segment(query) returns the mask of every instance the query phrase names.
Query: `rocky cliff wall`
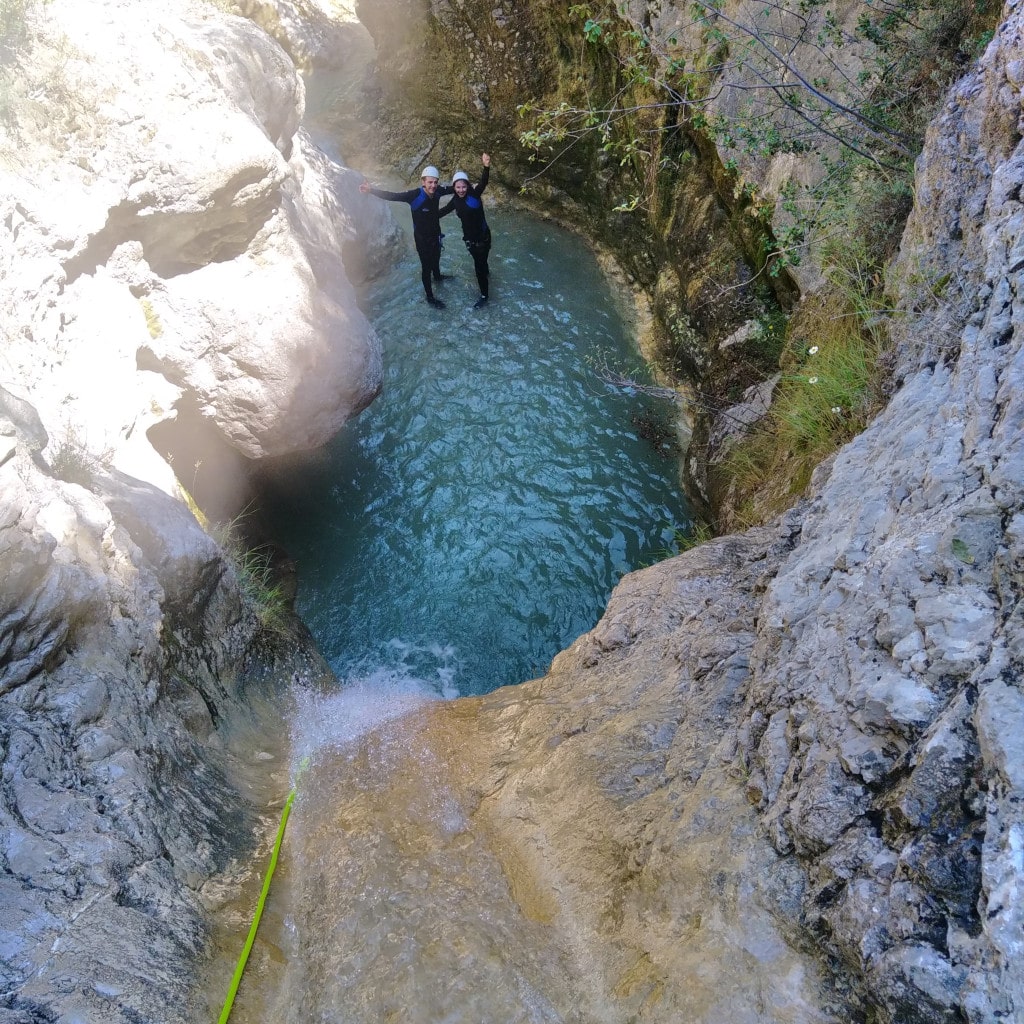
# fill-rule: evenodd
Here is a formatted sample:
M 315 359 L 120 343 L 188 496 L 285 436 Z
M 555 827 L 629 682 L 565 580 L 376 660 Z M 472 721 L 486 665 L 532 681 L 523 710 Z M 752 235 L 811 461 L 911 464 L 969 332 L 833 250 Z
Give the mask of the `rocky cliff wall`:
M 651 154 L 641 165 L 603 148 L 597 131 L 542 151 L 534 163 L 517 140 L 531 122 L 518 116 L 518 105 L 531 102 L 537 110 L 592 101 L 599 106 L 619 91 L 633 100 L 658 104 L 662 98 L 651 88 L 631 87 L 613 52 L 583 57 L 583 20 L 566 5 L 542 1 L 523 5 L 390 0 L 356 5 L 360 17 L 378 43 L 377 72 L 366 95 L 368 122 L 376 125 L 373 142 L 378 158 L 400 165 L 412 176 L 427 158 L 449 173 L 457 166 L 475 166 L 481 149 L 494 155 L 493 185 L 524 195 L 530 203 L 581 228 L 595 242 L 610 249 L 635 285 L 650 294 L 657 327 L 649 349 L 683 375 L 698 381 L 709 366 L 710 348 L 782 296 L 788 301 L 796 293 L 787 278 L 755 277 L 759 239 L 735 210 L 730 186 L 723 189 L 708 161 L 700 159 L 696 140 L 677 123 L 678 113 L 655 106 L 630 122 Z M 625 210 L 639 193 L 640 207 Z
M 267 806 L 287 784 L 287 770 L 252 761 L 252 750 L 279 751 L 282 708 L 293 676 L 313 683 L 327 671 L 300 627 L 266 630 L 236 567 L 206 532 L 183 500 L 183 485 L 228 518 L 239 512 L 253 460 L 320 445 L 375 395 L 381 378 L 381 345 L 358 308 L 352 283 L 385 257 L 399 232 L 388 215 L 358 197 L 352 175 L 315 148 L 300 126 L 305 91 L 291 59 L 263 31 L 209 3 L 53 2 L 4 7 L 0 77 L 0 657 L 0 1017 L 5 1021 L 192 1021 L 216 1014 L 199 996 L 198 968 L 207 952 L 211 911 L 236 892 L 269 826 Z
M 4 372 L 37 407 L 54 436 L 68 424 L 89 425 L 85 443 L 96 452 L 111 451 L 116 466 L 166 486 L 168 471 L 147 449 L 145 431 L 188 407 L 232 450 L 248 460 L 318 446 L 373 397 L 380 381 L 380 346 L 359 309 L 342 258 L 347 243 L 361 237 L 369 270 L 395 240 L 395 225 L 356 200 L 343 209 L 338 196 L 356 195 L 353 177 L 315 150 L 300 127 L 305 91 L 292 62 L 271 39 L 243 18 L 227 16 L 205 3 L 172 5 L 158 15 L 116 3 L 64 4 L 29 5 L 21 80 L 10 88 L 4 128 L 3 192 Z
M 225 724 L 245 720 L 241 692 L 259 632 L 258 620 L 242 603 L 233 571 L 187 509 L 155 487 L 115 472 L 96 473 L 88 488 L 56 479 L 32 458 L 40 437 L 27 428 L 5 392 L 3 463 L 0 467 L 0 570 L 4 576 L 0 633 L 0 755 L 2 761 L 0 875 L 0 1014 L 9 1021 L 193 1020 L 195 972 L 207 939 L 208 904 L 203 885 L 251 848 L 263 830 L 261 802 L 247 797 L 239 784 L 246 766 L 232 759 Z

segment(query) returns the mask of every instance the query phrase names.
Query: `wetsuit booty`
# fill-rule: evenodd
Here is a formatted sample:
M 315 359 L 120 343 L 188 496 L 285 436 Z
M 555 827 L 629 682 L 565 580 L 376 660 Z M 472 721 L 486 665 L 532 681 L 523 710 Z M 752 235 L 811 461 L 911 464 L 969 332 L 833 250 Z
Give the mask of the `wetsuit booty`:
M 478 309 L 482 308 L 488 301 L 488 296 L 482 294 L 474 304 L 473 308 Z
M 437 298 L 432 296 L 428 296 L 426 300 L 428 304 L 435 308 L 441 309 L 445 309 L 445 303 Z

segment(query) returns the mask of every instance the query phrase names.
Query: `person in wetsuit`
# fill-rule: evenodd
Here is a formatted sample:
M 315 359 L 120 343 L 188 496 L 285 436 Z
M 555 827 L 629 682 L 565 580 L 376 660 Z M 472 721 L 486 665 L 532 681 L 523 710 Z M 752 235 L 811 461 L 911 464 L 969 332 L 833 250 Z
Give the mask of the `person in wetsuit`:
M 435 166 L 426 166 L 423 171 L 419 188 L 401 192 L 390 192 L 373 187 L 365 180 L 358 186 L 361 193 L 368 193 L 387 201 L 404 202 L 409 204 L 412 216 L 414 241 L 421 264 L 421 278 L 428 303 L 437 308 L 444 308 L 445 304 L 433 294 L 432 281 L 441 281 L 440 260 L 443 236 L 441 232 L 439 216 L 439 202 L 441 197 L 453 194 L 452 186 L 439 186 L 439 172 Z
M 489 296 L 489 276 L 488 257 L 491 246 L 491 232 L 486 220 L 481 198 L 489 179 L 490 157 L 486 152 L 481 155 L 483 169 L 479 182 L 471 186 L 467 173 L 456 170 L 452 180 L 453 199 L 439 212 L 442 217 L 454 210 L 461 221 L 464 241 L 473 261 L 480 292 L 480 296 L 473 307 L 478 309 L 487 303 Z

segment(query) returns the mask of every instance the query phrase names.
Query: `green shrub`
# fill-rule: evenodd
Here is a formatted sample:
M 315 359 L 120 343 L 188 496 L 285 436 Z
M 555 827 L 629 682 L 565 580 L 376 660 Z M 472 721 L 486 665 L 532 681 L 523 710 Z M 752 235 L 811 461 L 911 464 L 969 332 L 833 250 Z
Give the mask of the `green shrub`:
M 786 507 L 805 489 L 816 466 L 861 431 L 883 402 L 888 387 L 888 314 L 876 296 L 877 289 L 867 267 L 851 256 L 848 265 L 828 268 L 832 287 L 808 302 L 790 322 L 781 363 L 784 371 L 767 417 L 749 436 L 736 443 L 716 471 L 716 491 L 732 490 L 734 503 L 746 506 L 749 521 L 760 521 Z
M 93 487 L 94 479 L 92 463 L 86 452 L 76 445 L 65 441 L 60 443 L 49 461 L 52 472 L 58 479 L 88 488 Z
M 73 50 L 70 40 L 53 24 L 35 24 L 35 13 L 50 0 L 0 0 L 0 123 L 14 145 L 5 147 L 4 159 L 17 164 L 23 146 L 30 144 L 35 148 L 45 145 L 58 152 L 67 150 L 69 136 L 77 130 L 89 99 L 89 92 L 74 88 L 69 82 L 66 69 Z
M 94 487 L 97 476 L 108 467 L 113 454 L 109 450 L 96 454 L 91 450 L 87 442 L 77 429 L 69 425 L 65 427 L 63 436 L 56 444 L 47 461 L 54 476 L 62 481 L 79 485 L 89 489 Z

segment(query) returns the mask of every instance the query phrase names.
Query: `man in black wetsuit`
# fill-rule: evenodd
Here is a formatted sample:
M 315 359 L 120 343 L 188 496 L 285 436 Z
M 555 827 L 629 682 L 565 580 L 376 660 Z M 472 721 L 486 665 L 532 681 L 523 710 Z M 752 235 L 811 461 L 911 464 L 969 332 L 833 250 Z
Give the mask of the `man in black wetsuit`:
M 369 193 L 383 200 L 408 203 L 411 211 L 415 246 L 421 262 L 421 277 L 428 304 L 437 308 L 444 308 L 445 304 L 434 296 L 431 281 L 441 281 L 440 262 L 442 239 L 439 217 L 439 201 L 442 196 L 451 195 L 453 191 L 452 186 L 439 186 L 439 172 L 435 166 L 428 166 L 423 170 L 420 188 L 398 193 L 381 190 L 370 186 L 365 180 L 359 185 L 360 193 Z
M 454 210 L 462 223 L 464 242 L 474 262 L 474 267 L 481 294 L 473 308 L 479 308 L 487 303 L 489 295 L 489 278 L 488 257 L 491 245 L 491 233 L 485 217 L 481 196 L 487 185 L 489 178 L 490 156 L 485 152 L 480 157 L 484 168 L 477 186 L 471 185 L 467 174 L 461 170 L 454 173 L 451 191 L 455 193 L 452 199 L 440 212 L 441 217 Z

